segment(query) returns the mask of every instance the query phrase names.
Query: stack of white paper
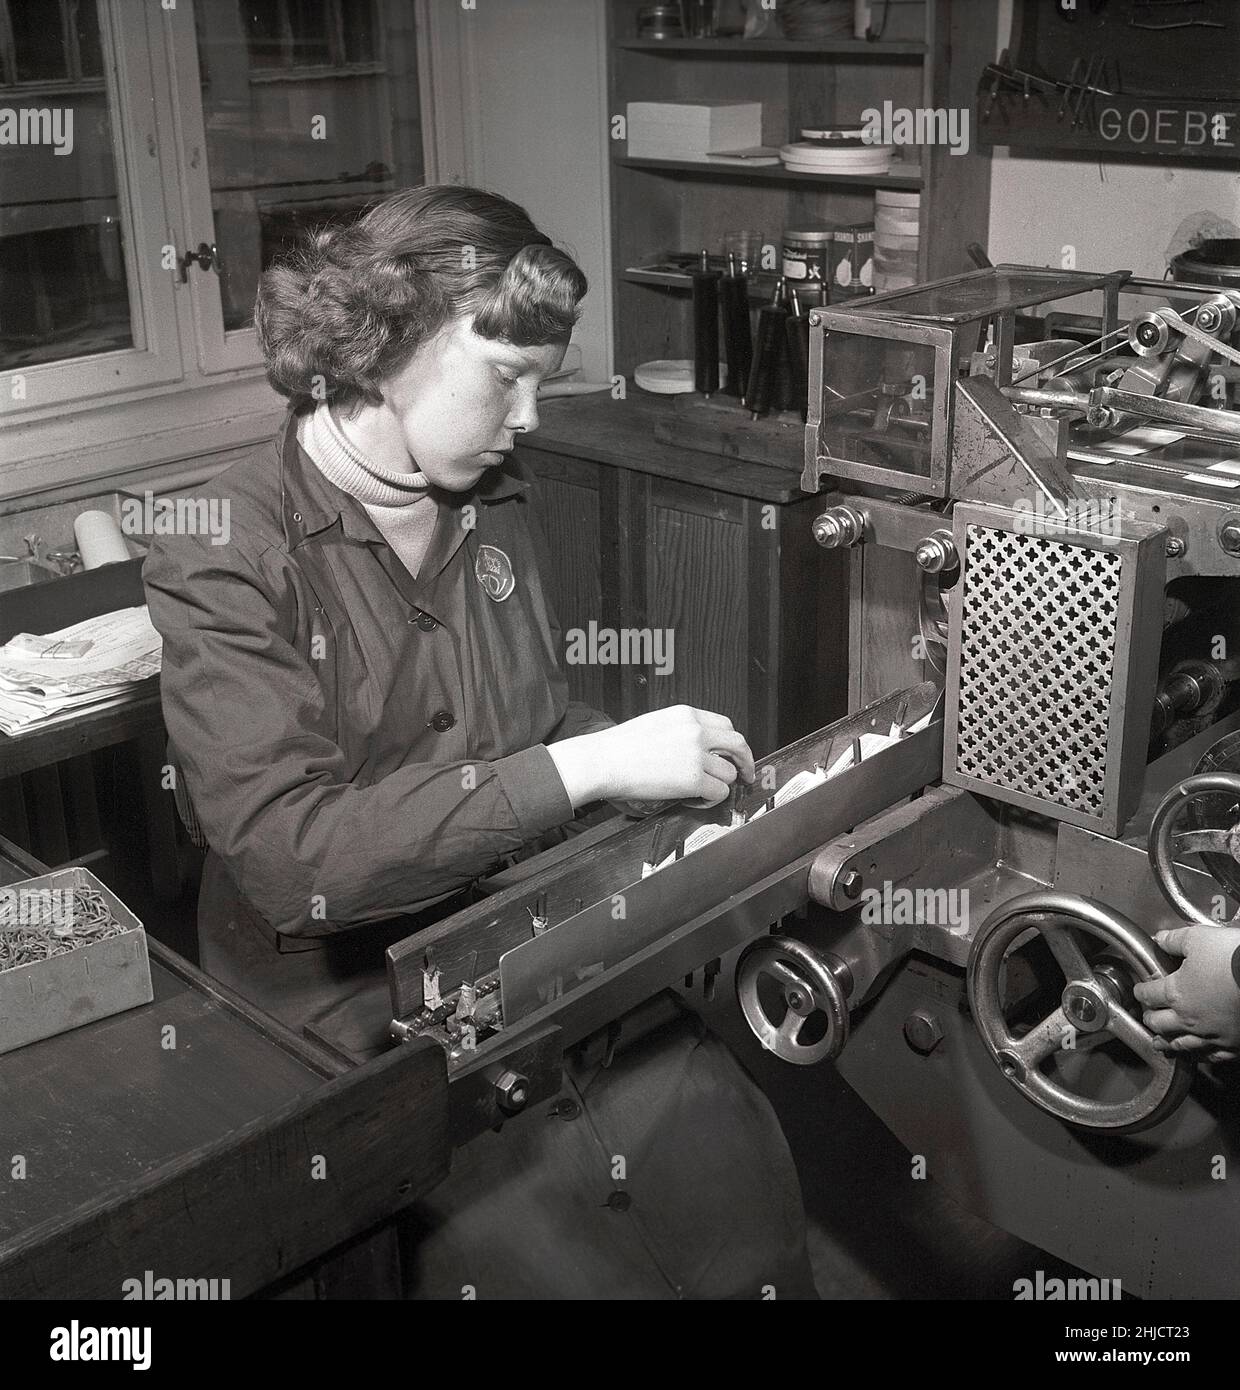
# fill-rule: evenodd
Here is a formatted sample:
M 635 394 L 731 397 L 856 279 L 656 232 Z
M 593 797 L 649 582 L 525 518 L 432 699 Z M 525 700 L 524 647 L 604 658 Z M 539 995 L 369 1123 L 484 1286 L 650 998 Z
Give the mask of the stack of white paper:
M 934 713 L 933 709 L 905 729 L 893 723 L 888 734 L 864 732 L 834 761 L 829 769 L 819 765 L 796 774 L 765 803 L 745 819 L 735 818 L 729 826 L 709 823 L 698 828 L 685 839 L 679 857 L 676 848 L 658 863 L 643 863 L 642 878 L 657 872 L 719 838 L 754 821 L 767 813 L 768 809 L 777 809 L 876 753 L 897 743 L 905 735 L 917 732 L 928 726 Z
M 144 605 L 95 617 L 48 635 L 19 634 L 0 648 L 0 730 L 9 735 L 33 732 L 122 702 L 134 695 L 137 685 L 160 671 L 161 640 Z

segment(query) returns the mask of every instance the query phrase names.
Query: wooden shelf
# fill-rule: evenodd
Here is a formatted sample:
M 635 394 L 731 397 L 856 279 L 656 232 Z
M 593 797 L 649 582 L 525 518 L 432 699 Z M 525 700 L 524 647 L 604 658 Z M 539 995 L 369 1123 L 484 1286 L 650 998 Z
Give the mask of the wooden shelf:
M 688 356 L 693 344 L 692 298 L 679 287 L 654 292 L 646 275 L 629 271 L 671 251 L 705 247 L 717 255 L 730 231 L 751 227 L 777 248 L 786 229 L 826 223 L 853 225 L 873 218 L 876 191 L 919 193 L 916 279 L 924 283 L 972 268 L 966 245 L 988 241 L 990 159 L 975 153 L 960 158 L 945 144 L 904 151 L 891 172 L 791 170 L 784 164 L 750 166 L 697 159 L 633 156 L 625 142 L 615 143 L 610 156 L 611 280 L 616 371 L 628 373 L 641 361 Z M 886 38 L 872 42 L 847 36 L 824 40 L 636 38 L 638 14 L 646 0 L 608 0 L 609 112 L 625 112 L 630 102 L 760 102 L 763 143 L 776 147 L 799 129 L 858 121 L 858 113 L 889 99 L 895 108 L 973 109 L 979 75 L 996 52 L 998 7 L 973 0 L 918 0 L 891 4 Z
M 896 58 L 921 58 L 927 54 L 925 42 L 911 40 L 882 42 L 851 38 L 816 41 L 724 38 L 702 39 L 680 39 L 663 40 L 639 39 L 619 40 L 616 47 L 633 51 L 675 53 L 683 56 L 698 53 L 739 57 L 745 59 L 764 58 L 814 57 L 828 55 L 873 58 L 880 61 Z
M 617 156 L 613 162 L 628 168 L 647 169 L 656 172 L 700 174 L 715 178 L 826 185 L 834 184 L 878 188 L 917 190 L 923 187 L 921 175 L 893 174 L 868 175 L 815 174 L 792 171 L 783 166 L 764 165 L 751 168 L 739 165 L 693 160 L 670 160 Z
M 678 275 L 668 272 L 649 272 L 627 269 L 619 273 L 619 279 L 625 283 L 638 284 L 686 294 L 692 292 L 693 282 L 690 274 Z M 774 272 L 761 272 L 749 279 L 749 303 L 754 308 L 759 308 L 770 302 L 774 287 L 779 277 Z M 807 306 L 806 313 L 810 309 L 819 306 Z M 794 289 L 801 282 L 793 282 Z

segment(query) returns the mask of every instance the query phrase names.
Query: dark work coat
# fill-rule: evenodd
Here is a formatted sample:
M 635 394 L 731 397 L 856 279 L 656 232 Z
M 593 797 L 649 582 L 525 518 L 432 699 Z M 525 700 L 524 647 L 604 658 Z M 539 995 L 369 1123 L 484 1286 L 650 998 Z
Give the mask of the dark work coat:
M 291 415 L 278 437 L 221 474 L 203 495 L 227 501 L 228 540 L 186 534 L 157 538 L 143 569 L 152 620 L 163 637 L 162 697 L 168 732 L 205 836 L 244 896 L 281 936 L 306 938 L 428 907 L 459 890 L 544 831 L 571 819 L 574 812 L 544 743 L 608 726 L 608 717 L 570 701 L 558 658 L 561 638 L 540 583 L 539 537 L 529 518 L 528 482 L 512 462 L 467 494 L 441 494 L 438 525 L 416 580 L 402 565 L 360 505 L 322 476 L 297 443 Z
M 228 536 L 176 535 L 155 540 L 143 570 L 153 624 L 163 636 L 162 700 L 171 748 L 209 846 L 198 906 L 202 967 L 295 1029 L 311 1021 L 346 1049 L 365 1057 L 383 1048 L 390 1014 L 381 954 L 386 946 L 465 904 L 474 882 L 574 816 L 546 743 L 609 726 L 607 716 L 570 701 L 559 661 L 561 634 L 540 583 L 542 536 L 531 516 L 530 484 L 514 461 L 486 474 L 471 494 L 440 494 L 437 526 L 417 578 L 411 577 L 358 502 L 331 484 L 300 448 L 291 414 L 276 438 L 222 473 L 201 495 L 227 503 Z M 787 1220 L 796 1176 L 769 1106 L 718 1043 L 688 1036 L 677 1032 L 675 1076 L 690 1065 L 698 1094 L 720 1087 L 720 1117 L 735 1113 L 737 1084 L 753 1092 L 741 1107 L 762 1120 L 743 1148 L 767 1174 L 755 1184 L 777 1201 L 770 1228 L 777 1247 L 761 1279 L 783 1279 L 785 1292 L 806 1272 L 800 1226 Z M 472 1186 L 451 1179 L 436 1192 L 436 1217 L 418 1248 L 451 1287 L 458 1214 L 479 1210 L 484 1188 L 514 1181 L 512 1168 L 483 1177 L 475 1162 Z M 552 1127 L 525 1161 L 568 1170 L 529 1179 L 551 1203 L 563 1202 L 582 1161 L 567 1126 Z M 613 1286 L 665 1295 L 699 1287 L 697 1274 L 669 1272 L 667 1254 L 650 1266 L 640 1240 L 619 1257 L 626 1267 Z M 703 1199 L 691 1150 L 684 1151 L 681 1189 L 664 1194 L 679 1231 Z M 699 1104 L 693 1110 L 692 1151 L 709 1142 Z M 738 1288 L 755 1289 L 751 1247 L 746 1246 Z M 713 1290 L 729 1286 L 727 1261 L 714 1256 Z M 516 1261 L 508 1274 L 532 1293 L 540 1286 Z M 659 1201 L 647 1195 L 641 1220 L 659 1225 Z M 628 1099 L 626 1113 L 657 1113 Z M 515 1198 L 530 1220 L 530 1192 Z M 702 1253 L 685 1252 L 695 1271 Z

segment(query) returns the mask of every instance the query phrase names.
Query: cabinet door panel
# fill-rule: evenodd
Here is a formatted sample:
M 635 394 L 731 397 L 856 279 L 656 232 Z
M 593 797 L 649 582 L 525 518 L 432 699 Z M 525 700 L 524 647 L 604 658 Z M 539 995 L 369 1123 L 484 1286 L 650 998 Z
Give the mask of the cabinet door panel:
M 615 608 L 610 575 L 605 575 L 604 552 L 614 546 L 614 524 L 605 524 L 604 513 L 614 514 L 615 473 L 599 465 L 556 455 L 522 451 L 523 462 L 537 480 L 535 492 L 538 517 L 546 542 L 544 582 L 564 634 L 589 631 L 590 623 L 607 624 L 607 611 Z M 603 666 L 589 662 L 570 664 L 561 651 L 571 696 L 620 719 L 616 675 Z
M 655 665 L 647 665 L 649 709 L 683 702 L 724 714 L 743 732 L 748 717 L 748 543 L 743 502 L 655 479 L 651 482 L 646 520 L 644 567 L 644 626 L 671 643 L 666 675 Z

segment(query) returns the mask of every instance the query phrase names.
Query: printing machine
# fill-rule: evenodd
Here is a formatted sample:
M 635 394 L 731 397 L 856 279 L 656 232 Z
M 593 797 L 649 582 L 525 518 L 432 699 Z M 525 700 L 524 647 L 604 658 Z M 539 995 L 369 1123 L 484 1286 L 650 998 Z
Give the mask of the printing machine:
M 493 896 L 388 951 L 396 1039 L 435 1041 L 446 1053 L 455 1131 L 463 1137 L 556 1092 L 561 1054 L 668 985 L 698 972 L 708 999 L 727 970 L 747 1024 L 773 1054 L 796 1066 L 830 1060 L 889 1128 L 963 1204 L 1008 1231 L 1134 1293 L 1159 1297 L 1234 1296 L 1240 1264 L 1240 1208 L 1225 1177 L 1240 1157 L 1238 1067 L 1155 1050 L 1131 988 L 1176 968 L 1150 938 L 1183 921 L 1227 923 L 1240 901 L 1240 292 L 1070 271 L 1001 266 L 813 313 L 803 488 L 827 493 L 813 533 L 824 547 L 850 550 L 850 711 L 845 718 L 760 760 L 758 781 L 712 811 L 682 808 L 593 830 L 497 879 Z

